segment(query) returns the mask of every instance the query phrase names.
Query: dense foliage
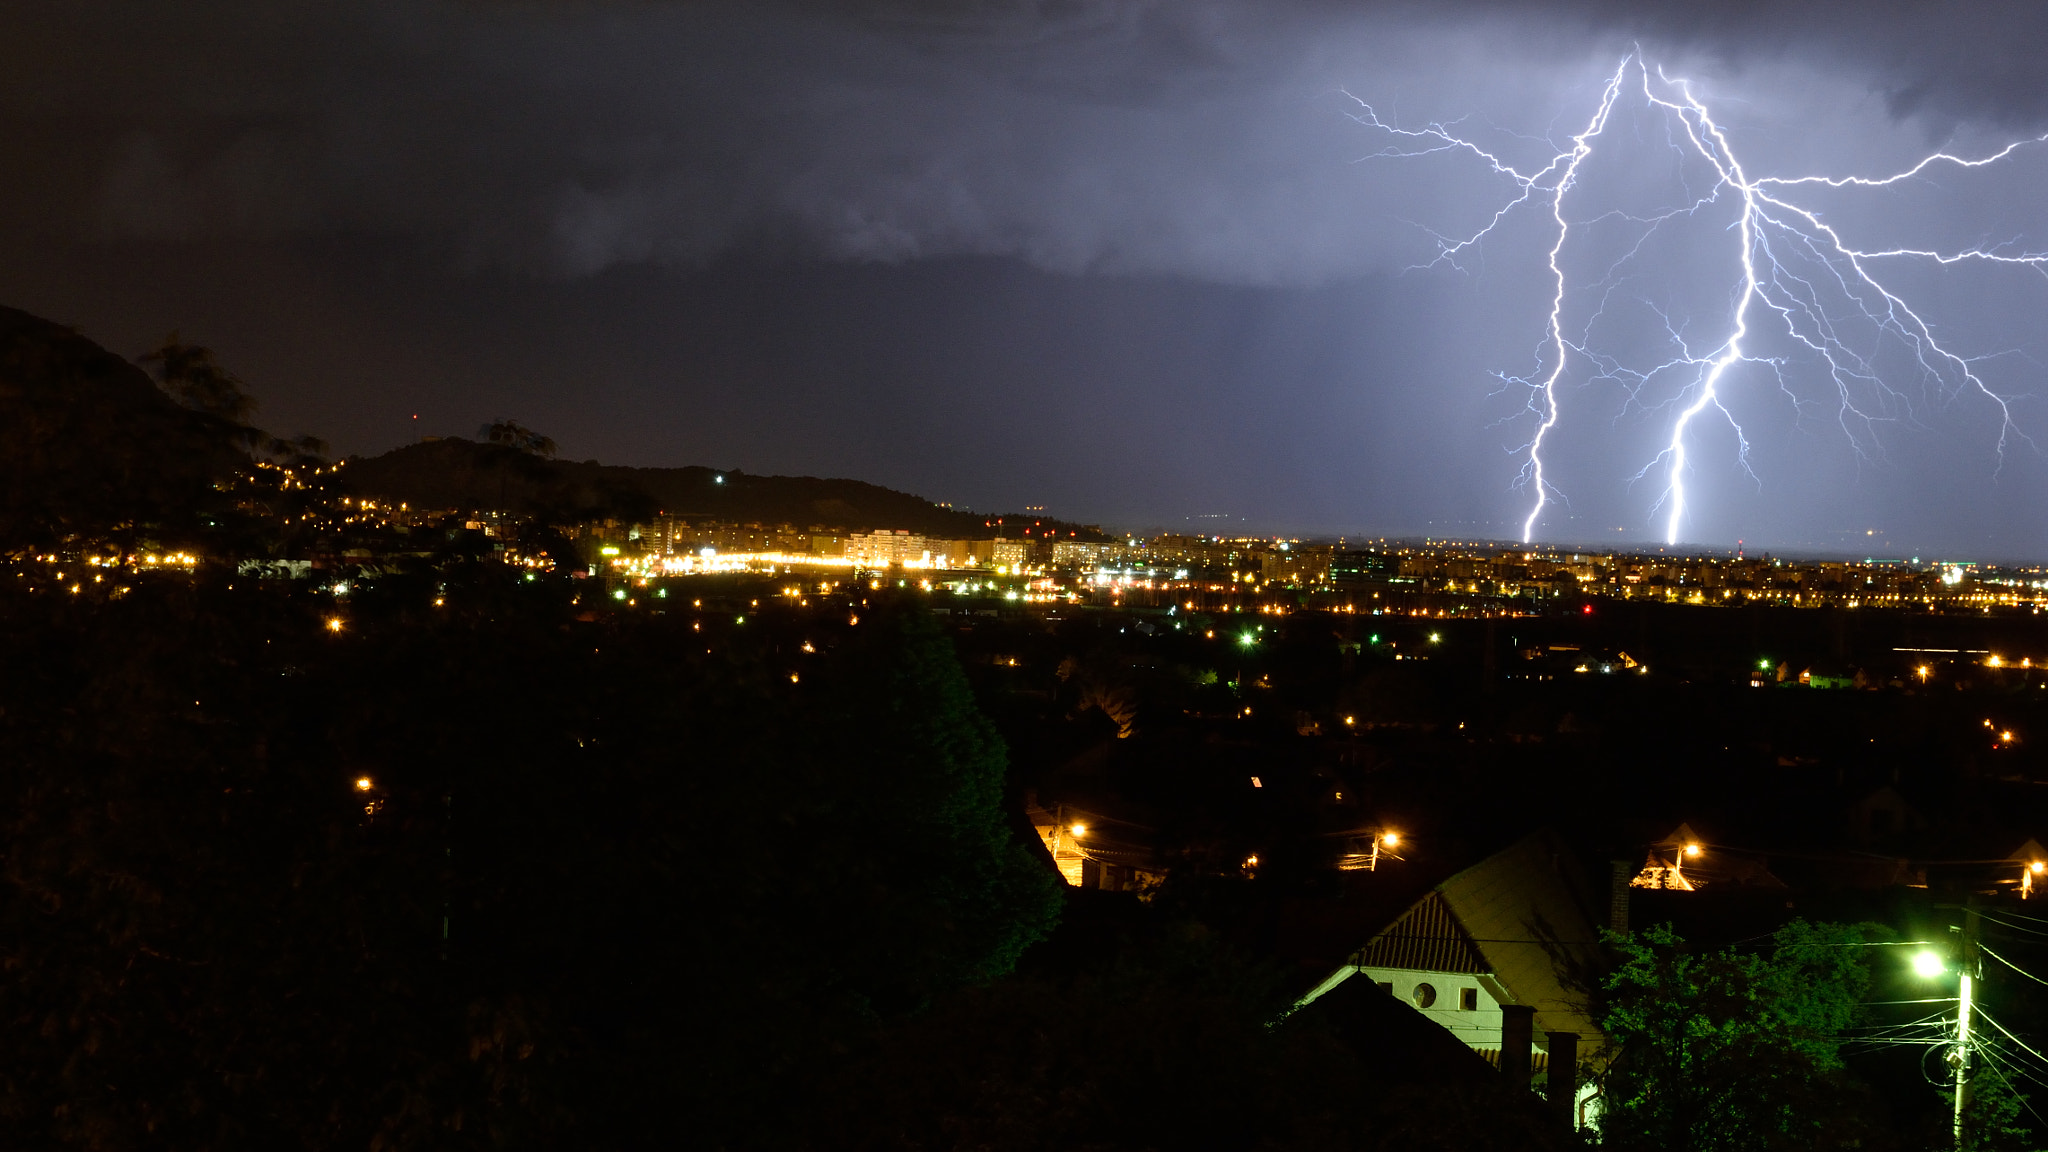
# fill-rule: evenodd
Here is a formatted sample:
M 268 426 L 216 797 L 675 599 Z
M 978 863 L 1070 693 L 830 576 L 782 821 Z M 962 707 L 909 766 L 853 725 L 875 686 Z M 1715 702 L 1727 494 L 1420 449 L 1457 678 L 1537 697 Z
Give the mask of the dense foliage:
M 1622 1048 L 1607 1078 L 1601 1127 L 1604 1143 L 1615 1148 L 1744 1152 L 1752 1150 L 1867 1147 L 1885 1140 L 1866 1107 L 1865 1090 L 1845 1074 L 1839 1049 L 1871 982 L 1863 944 L 1876 938 L 1874 927 L 1791 922 L 1774 935 L 1770 952 L 1692 949 L 1668 928 L 1655 928 L 1613 940 L 1622 961 L 1607 980 L 1608 1011 L 1603 1026 Z

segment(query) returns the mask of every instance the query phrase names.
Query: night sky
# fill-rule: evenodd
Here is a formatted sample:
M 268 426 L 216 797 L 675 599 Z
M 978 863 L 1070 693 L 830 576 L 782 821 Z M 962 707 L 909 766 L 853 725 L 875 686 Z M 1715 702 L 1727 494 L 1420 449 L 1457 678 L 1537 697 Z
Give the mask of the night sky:
M 0 41 L 0 301 L 70 324 L 126 356 L 143 354 L 171 331 L 214 348 L 259 394 L 261 424 L 363 454 L 510 416 L 550 434 L 571 458 L 855 477 L 978 508 L 1034 506 L 1127 529 L 1518 535 L 1532 496 L 1516 479 L 1534 423 L 1527 390 L 1500 378 L 1538 372 L 1552 292 L 1548 203 L 1525 205 L 1455 264 L 1434 264 L 1438 240 L 1478 229 L 1513 189 L 1469 153 L 1383 157 L 1394 137 L 1355 119 L 1362 100 L 1405 129 L 1440 119 L 1533 169 L 1585 123 L 1621 58 L 1637 51 L 1707 101 L 1752 175 L 1892 175 L 1937 148 L 1974 158 L 2048 131 L 2048 11 L 2035 4 L 1778 4 L 894 3 L 129 3 L 10 0 Z M 1998 407 L 1951 380 L 1923 378 L 1853 316 L 1830 314 L 1899 397 L 1874 424 L 1843 420 L 1828 372 L 1782 339 L 1757 338 L 1780 366 L 1737 365 L 1722 388 L 1750 443 L 1746 473 L 1726 421 L 1699 425 L 1682 539 L 1711 545 L 1993 559 L 2048 559 L 2048 278 L 2034 265 L 1890 260 L 1882 279 L 2010 405 L 2014 424 L 2001 457 Z M 1673 144 L 1672 126 L 1625 95 L 1571 199 L 1566 313 L 1614 364 L 1654 364 L 1669 330 L 1702 347 L 1726 321 L 1734 284 L 1727 216 L 1696 215 L 1637 249 L 1614 215 L 1667 208 L 1711 187 Z M 1655 459 L 1673 395 L 1598 376 L 1590 356 L 1566 368 L 1542 539 L 1627 545 L 1663 536 Z M 1942 166 L 1888 189 L 1802 192 L 1800 200 L 1862 249 L 2048 251 L 2048 144 L 1979 169 Z

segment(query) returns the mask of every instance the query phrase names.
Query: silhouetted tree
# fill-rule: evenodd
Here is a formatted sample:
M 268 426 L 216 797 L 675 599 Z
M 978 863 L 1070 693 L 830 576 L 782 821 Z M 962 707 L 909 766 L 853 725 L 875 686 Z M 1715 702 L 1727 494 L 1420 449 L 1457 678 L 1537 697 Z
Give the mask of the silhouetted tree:
M 153 365 L 159 385 L 183 406 L 243 426 L 248 424 L 258 405 L 241 380 L 218 363 L 211 348 L 182 343 L 177 332 L 172 332 L 160 347 L 141 358 L 143 363 Z
M 505 445 L 534 455 L 551 458 L 556 455 L 558 446 L 555 441 L 513 420 L 501 418 L 479 428 L 478 439 L 485 443 Z

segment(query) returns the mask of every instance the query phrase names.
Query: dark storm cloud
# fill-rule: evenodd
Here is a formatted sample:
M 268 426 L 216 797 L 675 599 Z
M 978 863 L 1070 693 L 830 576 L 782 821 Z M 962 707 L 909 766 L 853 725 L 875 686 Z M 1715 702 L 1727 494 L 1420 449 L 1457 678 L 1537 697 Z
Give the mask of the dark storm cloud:
M 1506 187 L 1469 158 L 1368 159 L 1389 141 L 1347 118 L 1353 92 L 1406 125 L 1456 117 L 1523 161 L 1542 157 L 1592 109 L 1602 80 L 1633 46 L 1699 82 L 1759 170 L 1894 171 L 1934 140 L 1972 149 L 2048 126 L 2047 17 L 2028 4 L 1339 3 L 1322 0 L 1001 3 L 319 2 L 13 2 L 0 37 L 0 301 L 44 311 L 133 355 L 174 326 L 223 349 L 266 399 L 265 419 L 371 452 L 425 431 L 463 433 L 499 413 L 541 424 L 579 456 L 858 476 L 980 506 L 1040 503 L 1137 526 L 1223 512 L 1272 526 L 1515 532 L 1528 501 L 1514 481 L 1530 413 L 1492 374 L 1530 371 L 1548 297 L 1546 215 L 1524 212 L 1458 271 L 1403 272 L 1497 209 Z M 1821 403 L 1770 411 L 1770 382 L 1746 382 L 1755 479 L 1742 474 L 1724 428 L 1701 433 L 1698 495 L 1704 537 L 1813 543 L 1883 526 L 1904 537 L 2048 548 L 2031 512 L 2045 469 L 2027 448 L 1998 466 L 1980 406 L 1928 404 L 1884 436 L 1888 458 L 1857 459 Z M 1647 535 L 1656 491 L 1630 479 L 1653 454 L 1662 416 L 1577 373 L 1557 472 L 1566 497 L 1552 536 Z M 1832 220 L 1934 245 L 2044 233 L 2040 166 L 1826 206 Z M 2022 352 L 1983 364 L 2014 392 L 2028 391 L 2037 291 L 1958 269 L 1899 275 L 1969 353 Z M 1646 357 L 1664 329 L 1645 301 L 1723 299 L 1726 264 L 1651 268 L 1613 346 Z M 1621 138 L 1590 190 L 1633 195 L 1671 179 L 1668 163 L 1630 168 Z M 2038 435 L 2043 406 L 2019 407 Z
M 2029 8 L 1975 5 L 1936 17 L 1930 5 L 1391 5 L 1085 2 L 1070 3 L 741 5 L 632 3 L 20 4 L 0 53 L 6 127 L 0 145 L 10 206 L 107 238 L 190 240 L 363 233 L 426 242 L 453 264 L 577 276 L 628 263 L 695 265 L 737 246 L 785 246 L 851 260 L 900 261 L 951 255 L 1010 255 L 1055 272 L 1165 273 L 1230 283 L 1307 285 L 1361 274 L 1412 258 L 1414 236 L 1389 223 L 1411 205 L 1349 160 L 1375 145 L 1345 121 L 1341 87 L 1398 95 L 1433 114 L 1555 101 L 1558 89 L 1585 83 L 1631 38 L 1644 37 L 1736 66 L 1788 57 L 1819 61 L 1884 95 L 1895 112 L 2007 121 L 2039 116 L 2048 88 L 2024 59 L 2044 20 Z
M 1733 64 L 1788 60 L 1840 72 L 1882 94 L 1894 116 L 1924 116 L 1935 133 L 1957 121 L 1985 121 L 2022 131 L 2037 130 L 2048 118 L 2048 79 L 2040 65 L 2042 49 L 2048 45 L 2048 12 L 2039 4 L 2020 2 L 1948 4 L 1909 0 L 1837 0 L 1803 3 L 1745 0 L 1710 3 L 1632 3 L 1627 0 L 1600 0 L 1578 6 L 1575 18 L 1593 30 L 1631 30 L 1655 45 L 1704 49 Z

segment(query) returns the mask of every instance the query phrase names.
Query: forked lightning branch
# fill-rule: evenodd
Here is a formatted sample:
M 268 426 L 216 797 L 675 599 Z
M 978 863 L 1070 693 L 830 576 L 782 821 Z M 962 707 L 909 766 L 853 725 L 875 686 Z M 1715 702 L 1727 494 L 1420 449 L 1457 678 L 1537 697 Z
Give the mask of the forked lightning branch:
M 1547 320 L 1532 372 L 1497 374 L 1506 385 L 1524 390 L 1533 433 L 1516 451 L 1522 460 L 1518 484 L 1532 496 L 1521 538 L 1533 539 L 1549 504 L 1562 496 L 1546 457 L 1558 428 L 1567 421 L 1612 419 L 1612 412 L 1574 411 L 1569 386 L 1597 379 L 1618 380 L 1642 409 L 1668 413 L 1667 432 L 1633 478 L 1658 483 L 1652 515 L 1662 515 L 1665 542 L 1676 545 L 1688 521 L 1695 443 L 1710 421 L 1724 422 L 1737 447 L 1732 467 L 1749 473 L 1749 441 L 1730 403 L 1737 366 L 1748 366 L 1741 383 L 1777 388 L 1801 407 L 1812 405 L 1816 390 L 1859 455 L 1878 452 L 1877 428 L 1911 419 L 1920 405 L 1967 399 L 1989 406 L 1998 419 L 1994 448 L 2000 459 L 2015 440 L 2030 442 L 2013 422 L 2012 394 L 1995 389 L 1979 374 L 1984 352 L 1954 348 L 1885 276 L 1903 263 L 2020 265 L 2048 272 L 2048 253 L 2009 243 L 1990 248 L 1864 247 L 1852 243 L 1797 197 L 1803 189 L 1876 189 L 1927 178 L 1936 168 L 1967 169 L 1997 164 L 2048 136 L 2016 142 L 1978 158 L 1935 152 L 1902 171 L 1881 177 L 1760 175 L 1747 168 L 1727 132 L 1689 85 L 1631 54 L 1609 76 L 1587 121 L 1544 161 L 1520 167 L 1446 122 L 1403 128 L 1361 100 L 1358 121 L 1395 139 L 1369 160 L 1461 153 L 1502 181 L 1509 192 L 1480 227 L 1463 235 L 1435 235 L 1435 264 L 1457 265 L 1514 216 L 1541 213 L 1549 230 Z M 1704 217 L 1724 226 L 1729 308 L 1706 318 L 1662 316 L 1667 358 L 1633 366 L 1593 345 L 1591 321 L 1570 307 L 1580 287 L 1611 296 L 1657 230 Z M 1673 207 L 1640 215 L 1588 200 L 1586 178 L 1603 159 L 1603 138 L 1625 101 L 1658 120 L 1683 161 L 1710 175 Z M 1576 233 L 1597 220 L 1618 218 L 1639 228 L 1633 247 L 1583 283 L 1573 278 Z M 1754 351 L 1765 325 L 1794 356 Z

